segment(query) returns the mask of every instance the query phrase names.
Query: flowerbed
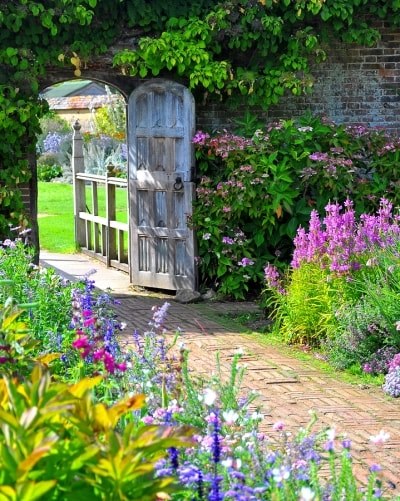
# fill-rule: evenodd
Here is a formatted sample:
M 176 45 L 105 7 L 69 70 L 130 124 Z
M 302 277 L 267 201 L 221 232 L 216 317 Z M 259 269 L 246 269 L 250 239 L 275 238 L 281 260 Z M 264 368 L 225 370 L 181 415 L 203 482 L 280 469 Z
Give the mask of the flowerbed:
M 223 383 L 219 373 L 207 380 L 199 380 L 189 371 L 187 353 L 178 333 L 175 337 L 165 332 L 165 320 L 169 304 L 155 310 L 147 333 L 134 332 L 131 339 L 132 349 L 121 351 L 118 336 L 123 326 L 114 318 L 112 299 L 106 294 L 97 293 L 89 276 L 83 284 L 69 284 L 49 270 L 40 270 L 30 265 L 30 257 L 23 245 L 6 242 L 7 248 L 0 249 L 1 297 L 2 377 L 0 384 L 0 499 L 47 499 L 234 500 L 292 500 L 377 499 L 390 494 L 380 479 L 379 465 L 371 465 L 366 484 L 360 485 L 353 473 L 350 440 L 336 436 L 333 429 L 314 434 L 312 424 L 295 435 L 286 434 L 284 422 L 275 423 L 270 438 L 258 430 L 263 417 L 254 407 L 257 395 L 241 396 L 240 385 L 245 370 L 240 366 L 241 352 L 234 353 L 229 381 Z M 376 444 L 389 437 L 383 431 L 371 438 Z
M 285 277 L 281 277 L 277 269 L 269 264 L 264 268 L 269 291 L 266 302 L 276 320 L 276 327 L 286 342 L 299 343 L 321 348 L 332 365 L 340 369 L 357 367 L 370 374 L 386 375 L 384 391 L 394 397 L 400 396 L 400 315 L 399 311 L 400 287 L 400 216 L 393 211 L 393 203 L 381 198 L 380 207 L 375 214 L 362 214 L 357 219 L 352 202 L 348 199 L 343 206 L 336 203 L 326 205 L 326 216 L 321 220 L 317 211 L 312 212 L 308 231 L 300 227 L 294 240 L 295 246 L 291 268 Z

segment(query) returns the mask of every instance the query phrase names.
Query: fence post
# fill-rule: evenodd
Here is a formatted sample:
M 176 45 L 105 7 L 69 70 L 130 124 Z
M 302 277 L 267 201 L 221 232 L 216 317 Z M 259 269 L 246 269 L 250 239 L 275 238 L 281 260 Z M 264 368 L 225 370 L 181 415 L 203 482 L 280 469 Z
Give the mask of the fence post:
M 83 138 L 81 132 L 80 133 L 81 126 L 78 120 L 73 125 L 74 133 L 73 132 L 72 152 L 72 166 L 73 182 L 74 204 L 75 243 L 79 247 L 86 247 L 86 232 L 85 221 L 79 218 L 79 213 L 86 211 L 85 181 L 78 180 L 76 175 L 85 171 L 83 152 Z
M 110 267 L 112 259 L 116 259 L 116 230 L 110 226 L 110 221 L 116 221 L 116 189 L 115 185 L 108 182 L 108 178 L 113 176 L 113 172 L 114 166 L 111 164 L 107 165 L 106 180 L 106 209 L 107 229 L 106 254 L 107 266 Z

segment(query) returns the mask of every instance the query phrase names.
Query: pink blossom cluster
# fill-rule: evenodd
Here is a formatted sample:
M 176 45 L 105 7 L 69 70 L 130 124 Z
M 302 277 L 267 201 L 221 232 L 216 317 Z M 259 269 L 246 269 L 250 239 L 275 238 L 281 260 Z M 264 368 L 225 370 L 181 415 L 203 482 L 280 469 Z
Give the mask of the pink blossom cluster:
M 353 166 L 353 160 L 338 155 L 343 152 L 343 148 L 331 148 L 332 156 L 327 153 L 323 152 L 316 152 L 309 155 L 309 159 L 315 162 L 319 162 L 325 171 L 328 175 L 334 178 L 338 177 L 338 168 L 343 168 L 351 170 Z M 317 173 L 314 168 L 306 167 L 302 172 L 302 177 L 308 178 Z
M 362 214 L 357 222 L 352 202 L 348 199 L 344 203 L 344 207 L 337 203 L 329 204 L 325 207 L 326 215 L 322 222 L 316 210 L 312 211 L 308 231 L 300 227 L 294 240 L 295 248 L 291 265 L 296 269 L 304 262 L 318 262 L 321 266 L 326 267 L 331 271 L 340 274 L 347 274 L 360 267 L 360 256 L 365 253 L 374 249 L 374 247 L 384 248 L 395 243 L 400 234 L 399 216 L 393 214 L 393 205 L 387 200 L 382 198 L 377 213 L 373 215 L 367 214 Z
M 400 150 L 400 139 L 395 140 L 391 141 L 390 141 L 385 144 L 378 152 L 378 156 L 382 156 L 390 152 L 395 152 L 399 150 Z
M 208 155 L 214 155 L 223 158 L 227 158 L 230 152 L 233 151 L 242 150 L 253 144 L 252 140 L 232 134 L 224 130 L 224 132 L 212 138 L 206 133 L 198 130 L 192 141 L 195 144 L 201 146 L 208 146 Z

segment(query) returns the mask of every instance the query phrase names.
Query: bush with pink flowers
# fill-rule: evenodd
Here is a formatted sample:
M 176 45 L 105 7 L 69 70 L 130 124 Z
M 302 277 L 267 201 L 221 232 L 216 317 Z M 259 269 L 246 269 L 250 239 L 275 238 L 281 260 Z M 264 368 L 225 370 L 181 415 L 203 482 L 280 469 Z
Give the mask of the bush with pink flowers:
M 259 291 L 262 285 L 264 262 L 284 264 L 290 262 L 297 227 L 307 225 L 312 210 L 322 212 L 329 203 L 333 209 L 336 202 L 342 203 L 350 197 L 357 215 L 374 211 L 379 207 L 379 200 L 383 196 L 395 204 L 400 204 L 400 191 L 397 170 L 400 142 L 384 131 L 362 127 L 338 125 L 316 117 L 306 116 L 297 121 L 288 120 L 270 124 L 246 137 L 227 131 L 211 134 L 200 131 L 194 137 L 200 177 L 192 222 L 198 236 L 199 266 L 202 284 L 218 289 L 222 294 L 243 299 L 250 291 Z

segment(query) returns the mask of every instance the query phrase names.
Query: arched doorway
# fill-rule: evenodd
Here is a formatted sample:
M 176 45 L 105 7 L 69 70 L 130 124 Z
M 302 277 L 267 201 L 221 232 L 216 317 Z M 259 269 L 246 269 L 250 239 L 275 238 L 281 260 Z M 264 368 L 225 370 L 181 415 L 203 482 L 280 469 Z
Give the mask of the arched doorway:
M 141 84 L 130 95 L 128 105 L 128 178 L 129 247 L 127 267 L 133 284 L 148 287 L 171 290 L 196 289 L 194 230 L 189 225 L 195 188 L 194 181 L 194 158 L 192 141 L 195 125 L 195 115 L 194 98 L 186 87 L 178 83 L 162 79 L 155 79 Z M 84 174 L 84 161 L 82 152 L 83 138 L 77 125 L 74 143 L 75 231 L 78 245 L 93 255 L 106 260 L 107 264 L 121 267 L 121 235 L 128 229 L 115 220 L 115 205 L 107 206 L 106 217 L 88 213 L 85 195 L 85 185 L 99 183 L 100 179 Z M 108 173 L 104 181 L 108 195 L 121 183 Z
M 76 79 L 59 82 L 43 89 L 41 95 L 49 104 L 51 113 L 42 123 L 43 133 L 38 142 L 38 160 L 39 200 L 38 215 L 41 249 L 51 249 L 55 252 L 71 252 L 75 250 L 72 179 L 72 145 L 73 125 L 76 120 L 80 121 L 84 138 L 85 169 L 88 174 L 105 175 L 107 165 L 113 163 L 121 176 L 127 178 L 126 119 L 126 100 L 124 95 L 116 88 L 98 80 L 90 79 Z M 86 189 L 87 210 L 93 214 L 93 201 L 97 197 L 97 211 L 101 216 L 105 211 L 105 197 L 104 188 L 94 195 L 94 188 L 89 182 Z M 124 194 L 118 193 L 119 204 L 116 208 L 119 216 L 119 220 L 127 224 L 127 188 Z M 50 180 L 53 175 L 55 182 L 50 184 L 43 181 Z M 128 245 L 126 237 L 126 250 Z

